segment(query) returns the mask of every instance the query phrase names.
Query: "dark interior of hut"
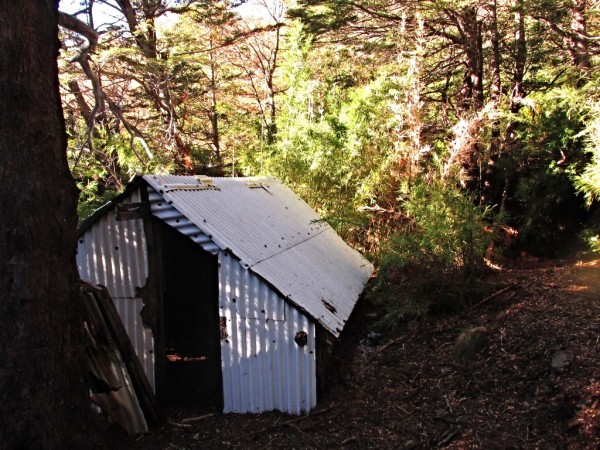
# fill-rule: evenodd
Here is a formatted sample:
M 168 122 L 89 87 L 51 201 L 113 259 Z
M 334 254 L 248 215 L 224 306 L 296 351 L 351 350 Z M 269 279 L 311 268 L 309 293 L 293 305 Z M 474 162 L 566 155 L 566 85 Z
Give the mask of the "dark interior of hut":
M 166 397 L 163 403 L 189 403 L 209 409 L 220 409 L 222 402 L 222 397 L 218 300 L 218 266 L 217 257 L 205 251 L 188 237 L 166 225 L 161 224 L 161 264 L 163 273 L 164 343 L 166 362 Z

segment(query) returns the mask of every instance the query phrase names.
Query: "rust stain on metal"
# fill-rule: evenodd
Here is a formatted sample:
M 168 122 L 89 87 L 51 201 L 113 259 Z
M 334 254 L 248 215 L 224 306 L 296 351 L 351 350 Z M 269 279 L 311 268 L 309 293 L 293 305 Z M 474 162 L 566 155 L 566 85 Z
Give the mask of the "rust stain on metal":
M 338 311 L 337 310 L 333 304 L 324 299 L 321 299 L 322 302 L 329 311 L 334 314 Z
M 220 338 L 222 341 L 225 340 L 229 337 L 227 331 L 227 318 L 221 315 L 220 320 Z

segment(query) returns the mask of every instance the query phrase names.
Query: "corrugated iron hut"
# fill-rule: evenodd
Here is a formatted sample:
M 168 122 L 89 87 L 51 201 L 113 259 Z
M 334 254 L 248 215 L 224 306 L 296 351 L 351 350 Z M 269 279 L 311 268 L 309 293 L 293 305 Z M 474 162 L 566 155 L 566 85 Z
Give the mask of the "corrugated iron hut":
M 327 341 L 339 336 L 373 269 L 371 264 L 342 240 L 305 202 L 275 178 L 218 178 L 146 175 L 135 179 L 120 196 L 103 207 L 82 224 L 77 253 L 80 276 L 85 281 L 107 287 L 147 376 L 160 401 L 177 398 L 192 401 L 227 412 L 258 412 L 277 410 L 297 414 L 310 411 L 317 403 L 317 384 L 327 357 Z

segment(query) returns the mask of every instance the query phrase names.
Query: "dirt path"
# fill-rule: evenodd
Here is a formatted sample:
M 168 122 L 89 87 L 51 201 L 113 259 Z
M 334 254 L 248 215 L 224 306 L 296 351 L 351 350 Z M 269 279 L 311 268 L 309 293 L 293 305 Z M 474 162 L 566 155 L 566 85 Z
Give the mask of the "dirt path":
M 494 277 L 492 289 L 496 294 L 467 312 L 405 324 L 394 335 L 386 336 L 378 346 L 370 347 L 353 342 L 345 347 L 353 350 L 341 355 L 341 368 L 330 394 L 309 417 L 295 417 L 272 412 L 258 416 L 215 415 L 187 424 L 182 423 L 184 418 L 201 414 L 191 410 L 173 410 L 168 413 L 170 422 L 133 443 L 138 449 L 244 448 L 460 448 L 497 449 L 518 448 L 600 448 L 600 260 L 515 270 L 504 269 Z M 454 348 L 460 332 L 480 326 L 481 341 L 472 356 L 463 361 L 457 360 Z

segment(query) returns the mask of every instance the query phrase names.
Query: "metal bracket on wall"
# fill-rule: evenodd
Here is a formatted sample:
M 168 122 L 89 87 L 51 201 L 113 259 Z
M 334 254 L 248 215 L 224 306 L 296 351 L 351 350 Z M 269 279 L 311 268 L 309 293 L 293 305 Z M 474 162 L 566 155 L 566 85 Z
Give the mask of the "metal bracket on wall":
M 139 203 L 120 203 L 116 205 L 116 220 L 119 221 L 131 220 L 140 219 L 144 219 L 150 217 L 150 207 L 148 202 L 141 202 Z

